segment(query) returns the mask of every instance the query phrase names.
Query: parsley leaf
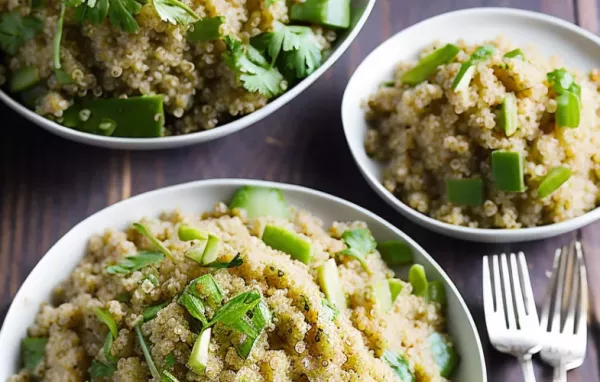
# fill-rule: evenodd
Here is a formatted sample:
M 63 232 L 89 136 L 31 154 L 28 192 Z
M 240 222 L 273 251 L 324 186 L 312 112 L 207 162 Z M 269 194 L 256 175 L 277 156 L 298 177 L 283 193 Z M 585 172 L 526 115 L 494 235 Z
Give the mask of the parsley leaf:
M 32 371 L 42 362 L 45 356 L 45 347 L 48 341 L 48 338 L 27 337 L 22 340 L 21 347 L 21 356 L 23 363 L 25 369 Z
M 142 313 L 143 318 L 143 322 L 146 322 L 151 320 L 155 318 L 160 310 L 161 310 L 171 303 L 171 302 L 172 301 L 168 300 L 164 302 L 156 305 L 151 306 L 145 309 Z
M 134 255 L 128 256 L 115 265 L 109 266 L 105 269 L 108 274 L 128 274 L 141 269 L 149 265 L 160 262 L 164 259 L 164 254 L 160 252 L 142 251 Z
M 133 226 L 139 233 L 147 237 L 157 249 L 164 253 L 168 258 L 174 261 L 174 258 L 172 254 L 169 249 L 164 246 L 161 241 L 156 238 L 147 227 L 139 223 L 134 223 Z
M 94 25 L 98 25 L 104 22 L 108 15 L 111 24 L 129 33 L 135 33 L 140 29 L 134 17 L 140 12 L 141 4 L 134 0 L 85 0 L 82 4 L 77 7 L 75 18 L 80 22 L 87 21 Z M 77 4 L 76 0 L 70 0 L 75 2 L 72 4 Z
M 236 72 L 245 89 L 251 92 L 257 92 L 267 97 L 272 97 L 278 95 L 284 91 L 283 81 L 283 77 L 277 69 L 269 66 L 269 64 L 256 48 L 250 45 L 244 46 L 240 41 L 227 36 L 225 40 L 228 50 L 224 58 L 226 63 Z
M 171 23 L 175 25 L 179 24 L 182 25 L 186 25 L 199 19 L 199 18 L 192 9 L 185 4 L 178 0 L 153 0 L 153 5 L 158 14 L 163 21 Z
M 192 25 L 192 29 L 188 32 L 186 37 L 188 41 L 197 42 L 215 40 L 221 38 L 220 27 L 225 21 L 225 17 L 221 16 L 215 17 L 202 19 L 196 22 Z
M 339 252 L 338 255 L 345 255 L 353 257 L 357 259 L 365 270 L 370 274 L 371 272 L 366 261 L 366 256 L 375 250 L 377 245 L 375 240 L 368 229 L 354 229 L 346 231 L 342 234 L 342 240 L 344 241 L 348 248 Z
M 18 12 L 14 12 L 0 13 L 0 49 L 10 55 L 15 55 L 17 51 L 25 42 L 34 38 L 36 34 L 40 32 L 43 28 L 43 21 L 32 16 L 21 16 Z
M 117 365 L 114 363 L 110 363 L 106 364 L 98 361 L 94 359 L 88 371 L 93 382 L 99 378 L 108 377 L 112 376 L 117 369 Z
M 201 266 L 204 267 L 208 267 L 217 269 L 232 268 L 240 266 L 243 264 L 243 260 L 240 253 L 239 253 L 229 262 L 214 262 L 207 264 Z

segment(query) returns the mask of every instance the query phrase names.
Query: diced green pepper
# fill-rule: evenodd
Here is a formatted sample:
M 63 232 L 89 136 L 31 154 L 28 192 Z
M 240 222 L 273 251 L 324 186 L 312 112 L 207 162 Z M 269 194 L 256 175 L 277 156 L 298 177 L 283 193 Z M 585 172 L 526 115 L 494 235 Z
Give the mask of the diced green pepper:
M 289 218 L 289 212 L 288 207 L 281 190 L 276 188 L 272 188 L 255 186 L 244 186 L 237 189 L 230 202 L 229 207 L 232 210 L 237 208 L 245 210 L 248 218 L 254 218 L 263 216 L 267 216 L 285 218 Z
M 574 93 L 570 92 L 566 92 L 556 97 L 557 107 L 555 115 L 556 119 L 556 123 L 559 128 L 565 127 L 574 128 L 578 127 L 580 123 L 580 98 Z
M 445 183 L 448 200 L 455 205 L 476 206 L 482 205 L 484 201 L 484 191 L 482 179 L 476 178 L 471 178 L 469 179 L 447 179 Z
M 186 225 L 181 225 L 178 229 L 178 237 L 181 241 L 204 240 L 208 240 L 209 233 L 204 231 L 199 230 L 193 227 Z
M 402 83 L 405 83 L 411 85 L 416 85 L 425 81 L 435 73 L 438 67 L 451 61 L 460 51 L 458 47 L 452 44 L 448 44 L 443 47 L 434 51 L 419 61 L 416 66 L 404 74 L 401 78 Z
M 373 290 L 377 308 L 380 313 L 383 314 L 390 310 L 392 306 L 392 296 L 389 284 L 387 279 L 383 279 L 376 282 L 373 286 Z
M 412 289 L 413 294 L 419 296 L 423 296 L 427 293 L 428 283 L 426 276 L 425 270 L 423 266 L 419 264 L 414 264 L 409 270 L 408 278 L 413 290 Z
M 504 55 L 504 58 L 515 58 L 519 59 L 524 60 L 525 57 L 524 54 L 521 49 L 518 48 L 508 52 Z
M 544 198 L 550 195 L 569 179 L 572 173 L 570 169 L 566 167 L 562 166 L 558 166 L 551 169 L 546 175 L 539 185 L 537 191 L 539 198 Z
M 492 56 L 495 51 L 495 47 L 490 45 L 485 45 L 476 49 L 471 56 L 469 60 L 462 64 L 455 78 L 451 87 L 457 92 L 463 91 L 467 89 L 473 77 L 475 72 L 475 68 L 476 64 L 487 59 Z
M 101 99 L 87 99 L 75 104 L 65 111 L 63 122 L 65 126 L 93 134 L 103 134 L 100 125 L 108 119 L 113 121 L 117 124 L 112 136 L 134 138 L 161 137 L 164 123 L 163 96 L 156 96 L 148 96 L 132 97 L 124 99 L 119 98 Z
M 39 72 L 36 66 L 30 66 L 28 67 L 24 67 L 17 70 L 11 74 L 9 82 L 9 91 L 14 93 L 23 91 L 28 89 L 32 87 L 37 84 L 40 80 Z
M 440 370 L 440 375 L 445 378 L 450 378 L 456 369 L 460 361 L 460 357 L 450 340 L 446 338 L 438 332 L 433 332 L 428 339 L 429 345 L 435 361 Z
M 404 282 L 401 280 L 393 278 L 394 279 L 388 279 L 389 288 L 390 290 L 392 303 L 393 303 L 402 290 L 404 286 Z
M 293 258 L 298 260 L 306 264 L 309 264 L 312 257 L 312 247 L 310 243 L 293 232 L 283 228 L 273 225 L 267 225 L 263 231 L 262 238 L 263 242 L 272 248 L 287 253 Z
M 328 301 L 340 310 L 345 310 L 347 307 L 346 299 L 345 295 L 337 267 L 334 259 L 329 259 L 317 269 L 319 283 Z
M 499 191 L 512 192 L 522 192 L 525 190 L 522 155 L 518 152 L 498 150 L 492 152 L 492 176 L 496 186 Z
M 294 3 L 290 9 L 290 20 L 295 21 L 300 21 L 344 29 L 350 27 L 351 13 L 351 4 L 350 0 L 306 0 L 303 2 Z
M 507 93 L 503 101 L 500 109 L 499 120 L 499 124 L 500 128 L 504 130 L 506 136 L 510 136 L 514 134 L 518 127 L 517 103 L 517 99 L 514 93 Z
M 432 281 L 428 283 L 427 290 L 427 297 L 429 301 L 436 302 L 442 305 L 442 306 L 446 305 L 446 297 L 445 286 L 442 281 L 436 280 L 437 281 Z
M 405 242 L 397 240 L 389 240 L 377 244 L 377 248 L 383 260 L 390 266 L 401 265 L 409 264 L 413 262 L 412 249 Z

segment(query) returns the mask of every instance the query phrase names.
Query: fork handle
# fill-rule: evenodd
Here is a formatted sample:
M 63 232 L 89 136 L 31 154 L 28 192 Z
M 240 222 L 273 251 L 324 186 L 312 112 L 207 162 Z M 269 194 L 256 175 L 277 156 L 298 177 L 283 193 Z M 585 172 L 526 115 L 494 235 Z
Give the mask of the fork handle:
M 558 366 L 554 368 L 553 378 L 553 382 L 567 382 L 567 372 L 565 363 L 560 362 L 559 366 Z
M 519 361 L 523 370 L 525 382 L 536 382 L 536 380 L 533 367 L 532 356 L 531 357 L 530 353 L 519 358 Z

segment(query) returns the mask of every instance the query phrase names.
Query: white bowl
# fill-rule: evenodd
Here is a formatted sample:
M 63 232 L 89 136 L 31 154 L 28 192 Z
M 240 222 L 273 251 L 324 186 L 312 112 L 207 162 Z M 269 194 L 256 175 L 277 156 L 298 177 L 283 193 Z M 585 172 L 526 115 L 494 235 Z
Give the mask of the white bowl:
M 187 146 L 220 138 L 238 131 L 259 121 L 271 114 L 299 95 L 320 77 L 325 71 L 331 67 L 346 50 L 358 34 L 364 25 L 374 6 L 376 0 L 351 0 L 352 12 L 352 20 L 351 27 L 341 33 L 332 48 L 331 53 L 318 69 L 279 97 L 260 109 L 246 116 L 212 129 L 183 135 L 153 138 L 126 138 L 101 136 L 83 132 L 62 126 L 39 115 L 27 108 L 0 89 L 0 99 L 11 108 L 29 120 L 54 134 L 73 141 L 99 147 L 116 149 L 139 150 L 148 150 L 167 149 Z
M 448 302 L 447 316 L 448 328 L 461 355 L 461 363 L 456 374 L 456 381 L 487 381 L 486 369 L 480 341 L 476 327 L 466 305 L 455 286 L 437 263 L 417 244 L 404 233 L 374 214 L 356 205 L 336 197 L 321 192 L 298 186 L 269 182 L 240 179 L 216 179 L 189 183 L 161 189 L 143 194 L 112 205 L 86 219 L 77 225 L 56 243 L 40 261 L 27 278 L 15 297 L 10 307 L 0 333 L 0 347 L 4 356 L 0 358 L 0 380 L 3 381 L 18 370 L 20 341 L 26 334 L 26 328 L 33 323 L 40 304 L 50 298 L 51 292 L 61 280 L 65 280 L 85 253 L 89 237 L 109 227 L 124 228 L 143 216 L 155 216 L 166 210 L 180 208 L 185 212 L 198 213 L 212 209 L 215 202 L 229 199 L 237 188 L 243 185 L 254 185 L 281 188 L 289 204 L 305 208 L 316 213 L 326 224 L 336 220 L 346 221 L 357 220 L 366 221 L 377 240 L 401 239 L 412 247 L 415 261 L 423 265 L 430 279 L 444 281 L 446 287 Z
M 436 220 L 414 210 L 398 199 L 381 184 L 382 165 L 367 156 L 364 147 L 367 125 L 361 104 L 368 96 L 376 91 L 382 82 L 391 79 L 395 67 L 399 61 L 417 58 L 417 53 L 436 40 L 443 42 L 455 42 L 459 39 L 477 43 L 503 35 L 519 45 L 535 45 L 541 53 L 551 56 L 555 55 L 564 58 L 565 65 L 583 70 L 591 70 L 600 64 L 600 38 L 568 22 L 544 14 L 508 8 L 475 8 L 447 13 L 428 19 L 398 33 L 383 43 L 368 55 L 351 77 L 344 94 L 342 104 L 342 118 L 345 135 L 353 156 L 360 170 L 372 188 L 391 206 L 413 222 L 438 233 L 465 240 L 502 243 L 527 241 L 547 238 L 577 229 L 600 218 L 600 208 L 568 221 L 539 227 L 516 229 L 492 229 L 470 228 L 449 224 Z

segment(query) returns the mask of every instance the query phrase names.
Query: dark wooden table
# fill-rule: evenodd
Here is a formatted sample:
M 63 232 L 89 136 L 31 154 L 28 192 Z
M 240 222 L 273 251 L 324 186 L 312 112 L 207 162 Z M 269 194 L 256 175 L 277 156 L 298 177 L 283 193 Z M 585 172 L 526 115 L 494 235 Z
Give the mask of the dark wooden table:
M 133 195 L 168 185 L 202 179 L 225 177 L 253 178 L 300 184 L 337 195 L 370 209 L 408 233 L 436 258 L 454 281 L 466 300 L 477 323 L 486 355 L 489 379 L 498 382 L 522 380 L 521 370 L 515 359 L 495 352 L 488 343 L 482 308 L 481 275 L 481 255 L 504 251 L 525 250 L 530 262 L 536 299 L 540 302 L 547 282 L 547 271 L 551 268 L 554 249 L 578 235 L 584 244 L 591 288 L 590 336 L 586 361 L 583 366 L 569 374 L 569 382 L 600 382 L 600 223 L 554 239 L 517 245 L 488 245 L 463 242 L 436 235 L 409 223 L 380 200 L 361 177 L 346 146 L 339 115 L 342 93 L 350 75 L 365 56 L 390 35 L 423 19 L 445 12 L 462 8 L 482 6 L 505 6 L 520 7 L 551 14 L 576 23 L 594 32 L 598 32 L 598 0 L 379 0 L 361 35 L 338 63 L 301 96 L 273 115 L 250 128 L 217 141 L 184 149 L 156 152 L 132 152 L 104 150 L 80 145 L 56 137 L 31 124 L 4 106 L 0 105 L 0 279 L 0 321 L 18 289 L 36 263 L 51 245 L 79 221 L 106 206 Z M 536 359 L 536 372 L 539 381 L 551 381 L 551 371 Z

